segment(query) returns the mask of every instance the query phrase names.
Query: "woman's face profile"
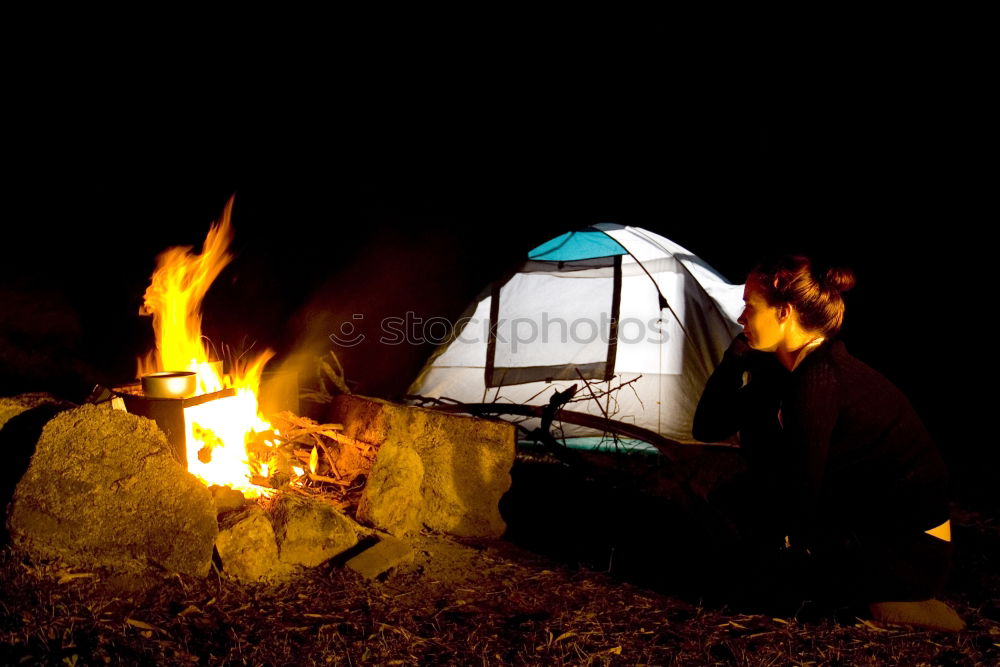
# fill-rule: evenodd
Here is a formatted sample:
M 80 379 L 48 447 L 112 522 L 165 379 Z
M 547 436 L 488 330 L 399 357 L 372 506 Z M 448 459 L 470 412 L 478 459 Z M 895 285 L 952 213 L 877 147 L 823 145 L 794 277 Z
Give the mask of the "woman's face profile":
M 744 291 L 744 309 L 737 322 L 742 325 L 749 344 L 753 349 L 771 352 L 775 351 L 784 335 L 784 328 L 782 323 L 779 319 L 779 309 L 768 305 L 760 288 L 754 280 L 747 280 Z

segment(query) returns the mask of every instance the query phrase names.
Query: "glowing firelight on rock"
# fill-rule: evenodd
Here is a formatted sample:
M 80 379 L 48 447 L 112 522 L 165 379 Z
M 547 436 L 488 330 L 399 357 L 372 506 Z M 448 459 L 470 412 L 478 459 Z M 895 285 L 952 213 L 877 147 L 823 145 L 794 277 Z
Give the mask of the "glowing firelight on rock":
M 233 202 L 232 197 L 227 203 L 220 221 L 211 227 L 200 254 L 193 253 L 190 247 L 172 247 L 159 256 L 140 314 L 152 316 L 156 348 L 138 362 L 138 376 L 160 371 L 194 371 L 197 375 L 198 395 L 233 388 L 235 395 L 216 399 L 185 409 L 188 470 L 207 484 L 230 486 L 252 497 L 265 493 L 267 489 L 251 484 L 253 475 L 267 477 L 270 466 L 266 461 L 251 461 L 245 444 L 257 434 L 272 431 L 272 426 L 258 414 L 258 394 L 261 375 L 264 366 L 274 353 L 268 349 L 255 358 L 232 368 L 224 375 L 220 362 L 211 362 L 201 334 L 201 305 L 210 285 L 232 258 L 227 251 L 233 235 L 230 220 Z

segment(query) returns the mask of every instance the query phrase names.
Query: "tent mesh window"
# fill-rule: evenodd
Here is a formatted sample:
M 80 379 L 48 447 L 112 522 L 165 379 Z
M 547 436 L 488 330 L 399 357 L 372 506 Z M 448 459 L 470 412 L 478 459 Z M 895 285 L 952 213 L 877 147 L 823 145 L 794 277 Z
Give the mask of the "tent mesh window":
M 491 296 L 490 326 L 485 373 L 486 387 L 496 387 L 542 381 L 587 379 L 592 380 L 610 380 L 614 375 L 622 281 L 621 255 L 579 263 L 531 261 L 528 271 L 519 273 L 501 286 L 495 287 Z

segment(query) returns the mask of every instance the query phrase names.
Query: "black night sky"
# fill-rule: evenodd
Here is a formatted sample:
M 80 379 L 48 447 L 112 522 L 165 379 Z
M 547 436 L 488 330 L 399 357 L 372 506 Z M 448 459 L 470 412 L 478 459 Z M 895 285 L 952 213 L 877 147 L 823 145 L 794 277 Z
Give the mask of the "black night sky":
M 236 89 L 228 79 L 180 97 L 176 80 L 155 85 L 85 82 L 72 72 L 54 86 L 63 105 L 24 101 L 22 123 L 10 132 L 0 279 L 0 390 L 50 390 L 79 401 L 94 382 L 126 382 L 151 342 L 150 322 L 136 315 L 157 253 L 172 245 L 198 245 L 233 193 L 236 258 L 208 295 L 203 329 L 213 339 L 237 348 L 270 346 L 286 357 L 310 330 L 316 340 L 353 313 L 456 318 L 478 291 L 540 243 L 562 232 L 604 220 L 645 227 L 685 245 L 736 283 L 763 254 L 796 250 L 855 268 L 859 285 L 849 296 L 844 337 L 851 351 L 903 387 L 949 452 L 974 452 L 987 441 L 986 402 L 976 381 L 990 352 L 980 313 L 990 312 L 985 254 L 987 217 L 977 203 L 985 186 L 979 95 L 963 59 L 941 43 L 890 43 L 860 52 L 845 43 L 813 59 L 796 50 L 675 46 L 673 27 L 637 23 L 575 37 L 544 61 L 495 54 L 475 65 L 440 45 L 425 63 L 399 57 L 366 73 L 342 64 L 325 73 L 257 70 Z M 341 354 L 348 376 L 362 393 L 390 396 L 403 392 L 432 348 L 362 346 Z

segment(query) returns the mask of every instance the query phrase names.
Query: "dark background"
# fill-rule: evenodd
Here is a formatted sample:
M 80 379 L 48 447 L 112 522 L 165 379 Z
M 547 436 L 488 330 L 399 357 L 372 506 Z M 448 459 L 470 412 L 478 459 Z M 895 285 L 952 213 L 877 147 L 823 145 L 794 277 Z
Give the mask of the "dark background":
M 452 41 L 400 39 L 398 30 L 329 59 L 329 67 L 308 68 L 247 58 L 239 68 L 216 64 L 196 85 L 175 74 L 170 60 L 146 62 L 130 76 L 102 76 L 70 59 L 29 85 L 13 106 L 20 121 L 9 126 L 0 281 L 0 391 L 49 390 L 80 400 L 94 383 L 126 382 L 134 373 L 134 359 L 152 346 L 151 322 L 137 314 L 157 253 L 172 245 L 198 245 L 233 193 L 236 258 L 207 295 L 203 329 L 212 340 L 240 351 L 271 346 L 283 361 L 298 349 L 319 355 L 331 347 L 325 336 L 357 312 L 369 327 L 385 315 L 456 318 L 480 290 L 537 245 L 562 232 L 604 220 L 644 227 L 684 245 L 736 283 L 766 253 L 796 251 L 855 268 L 859 286 L 849 294 L 844 339 L 853 352 L 906 390 L 946 450 L 956 456 L 994 454 L 983 378 L 991 375 L 988 238 L 993 216 L 984 211 L 986 139 L 977 43 L 944 27 L 883 22 L 870 30 L 827 36 L 817 48 L 808 29 L 780 45 L 754 33 L 736 42 L 710 28 L 693 37 L 669 20 L 588 21 L 490 33 L 486 47 L 471 56 L 483 36 L 470 30 Z M 338 352 L 357 391 L 389 397 L 404 392 L 432 348 L 368 343 Z M 326 58 L 319 47 L 301 61 Z

